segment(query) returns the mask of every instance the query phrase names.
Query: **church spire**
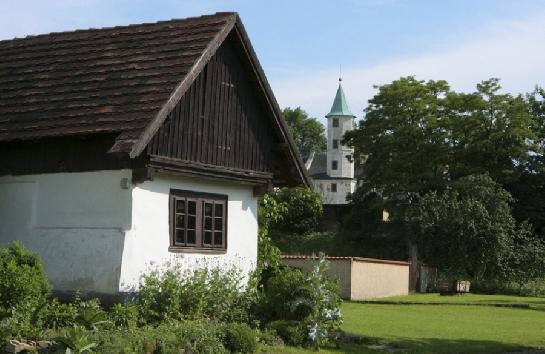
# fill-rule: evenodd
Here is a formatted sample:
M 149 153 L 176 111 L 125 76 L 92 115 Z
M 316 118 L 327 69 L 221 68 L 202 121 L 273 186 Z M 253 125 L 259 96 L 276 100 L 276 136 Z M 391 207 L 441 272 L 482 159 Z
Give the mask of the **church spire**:
M 350 116 L 355 117 L 353 113 L 350 111 L 341 83 L 343 78 L 339 78 L 339 84 L 337 92 L 332 106 L 330 112 L 325 117 L 336 116 Z

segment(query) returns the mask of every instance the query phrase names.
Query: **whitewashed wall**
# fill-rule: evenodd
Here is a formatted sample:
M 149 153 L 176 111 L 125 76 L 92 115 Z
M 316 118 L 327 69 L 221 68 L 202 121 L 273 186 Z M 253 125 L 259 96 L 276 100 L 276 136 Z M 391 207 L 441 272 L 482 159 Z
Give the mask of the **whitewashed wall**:
M 221 266 L 225 268 L 236 267 L 246 272 L 253 270 L 257 259 L 257 198 L 253 196 L 253 190 L 252 186 L 221 182 L 214 182 L 198 179 L 175 177 L 164 175 L 155 175 L 153 181 L 147 181 L 136 186 L 133 190 L 133 221 L 131 230 L 126 233 L 120 282 L 120 291 L 126 291 L 135 287 L 142 272 L 164 264 L 170 261 L 180 263 L 185 267 L 192 268 L 205 265 L 216 266 Z M 224 194 L 228 196 L 227 253 L 218 255 L 191 253 L 172 253 L 168 252 L 169 242 L 169 192 L 170 188 L 212 193 Z
M 118 290 L 125 231 L 131 224 L 131 189 L 121 189 L 120 182 L 122 178 L 129 178 L 131 174 L 129 170 L 77 173 L 62 173 L 12 177 L 8 176 L 0 177 L 0 244 L 6 244 L 16 239 L 39 254 L 43 261 L 49 278 L 57 290 L 90 290 L 106 293 L 114 293 Z
M 91 291 L 103 293 L 113 293 L 129 290 L 135 287 L 141 274 L 154 266 L 173 260 L 189 267 L 195 267 L 200 261 L 227 267 L 236 266 L 247 272 L 254 268 L 257 257 L 257 201 L 250 186 L 160 175 L 153 180 L 135 186 L 129 183 L 129 189 L 123 189 L 120 182 L 125 178 L 130 179 L 130 170 L 77 173 L 65 173 L 0 177 L 0 244 L 6 244 L 16 239 L 39 254 L 43 261 L 50 280 L 56 289 Z M 225 255 L 179 254 L 169 253 L 168 200 L 170 188 L 227 194 L 229 199 L 228 210 L 228 248 Z

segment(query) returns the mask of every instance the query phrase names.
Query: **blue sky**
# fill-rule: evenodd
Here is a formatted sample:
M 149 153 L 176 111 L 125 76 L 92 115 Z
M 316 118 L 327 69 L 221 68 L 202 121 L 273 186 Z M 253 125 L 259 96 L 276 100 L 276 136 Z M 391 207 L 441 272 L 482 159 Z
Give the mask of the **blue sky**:
M 216 1 L 210 0 L 3 0 L 0 6 L 0 40 L 49 32 L 147 22 L 192 16 L 222 11 L 235 11 L 239 12 L 279 102 L 281 106 L 301 106 L 312 115 L 322 118 L 328 111 L 335 93 L 340 64 L 342 66 L 343 82 L 352 110 L 360 117 L 368 99 L 374 94 L 373 85 L 386 83 L 401 76 L 414 75 L 421 79 L 447 79 L 455 89 L 472 90 L 477 82 L 490 77 L 502 77 L 504 90 L 515 93 L 530 91 L 536 84 L 545 85 L 545 0 L 434 0 L 346 0 L 342 1 L 308 0 L 276 0 L 272 1 L 250 0 Z

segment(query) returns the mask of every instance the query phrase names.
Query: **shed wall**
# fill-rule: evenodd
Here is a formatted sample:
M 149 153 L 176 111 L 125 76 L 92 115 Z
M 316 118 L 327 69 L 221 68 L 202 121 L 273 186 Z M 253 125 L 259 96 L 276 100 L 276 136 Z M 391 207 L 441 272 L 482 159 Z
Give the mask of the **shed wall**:
M 374 298 L 402 295 L 408 295 L 409 289 L 409 265 L 403 265 L 384 263 L 377 263 L 365 261 L 354 260 L 352 264 L 352 277 L 351 300 L 364 300 Z

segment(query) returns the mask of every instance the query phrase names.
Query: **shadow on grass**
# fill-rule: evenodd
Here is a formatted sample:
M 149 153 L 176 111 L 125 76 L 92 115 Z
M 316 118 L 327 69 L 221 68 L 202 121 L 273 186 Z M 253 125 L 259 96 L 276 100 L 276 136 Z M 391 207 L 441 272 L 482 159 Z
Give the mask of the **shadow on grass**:
M 400 338 L 397 340 L 372 337 L 362 337 L 358 338 L 354 337 L 354 343 L 341 344 L 340 352 L 345 353 L 358 353 L 367 352 L 367 350 L 374 350 L 380 353 L 484 353 L 545 353 L 545 348 L 538 349 L 514 344 L 483 340 L 455 339 L 425 338 L 412 339 Z

